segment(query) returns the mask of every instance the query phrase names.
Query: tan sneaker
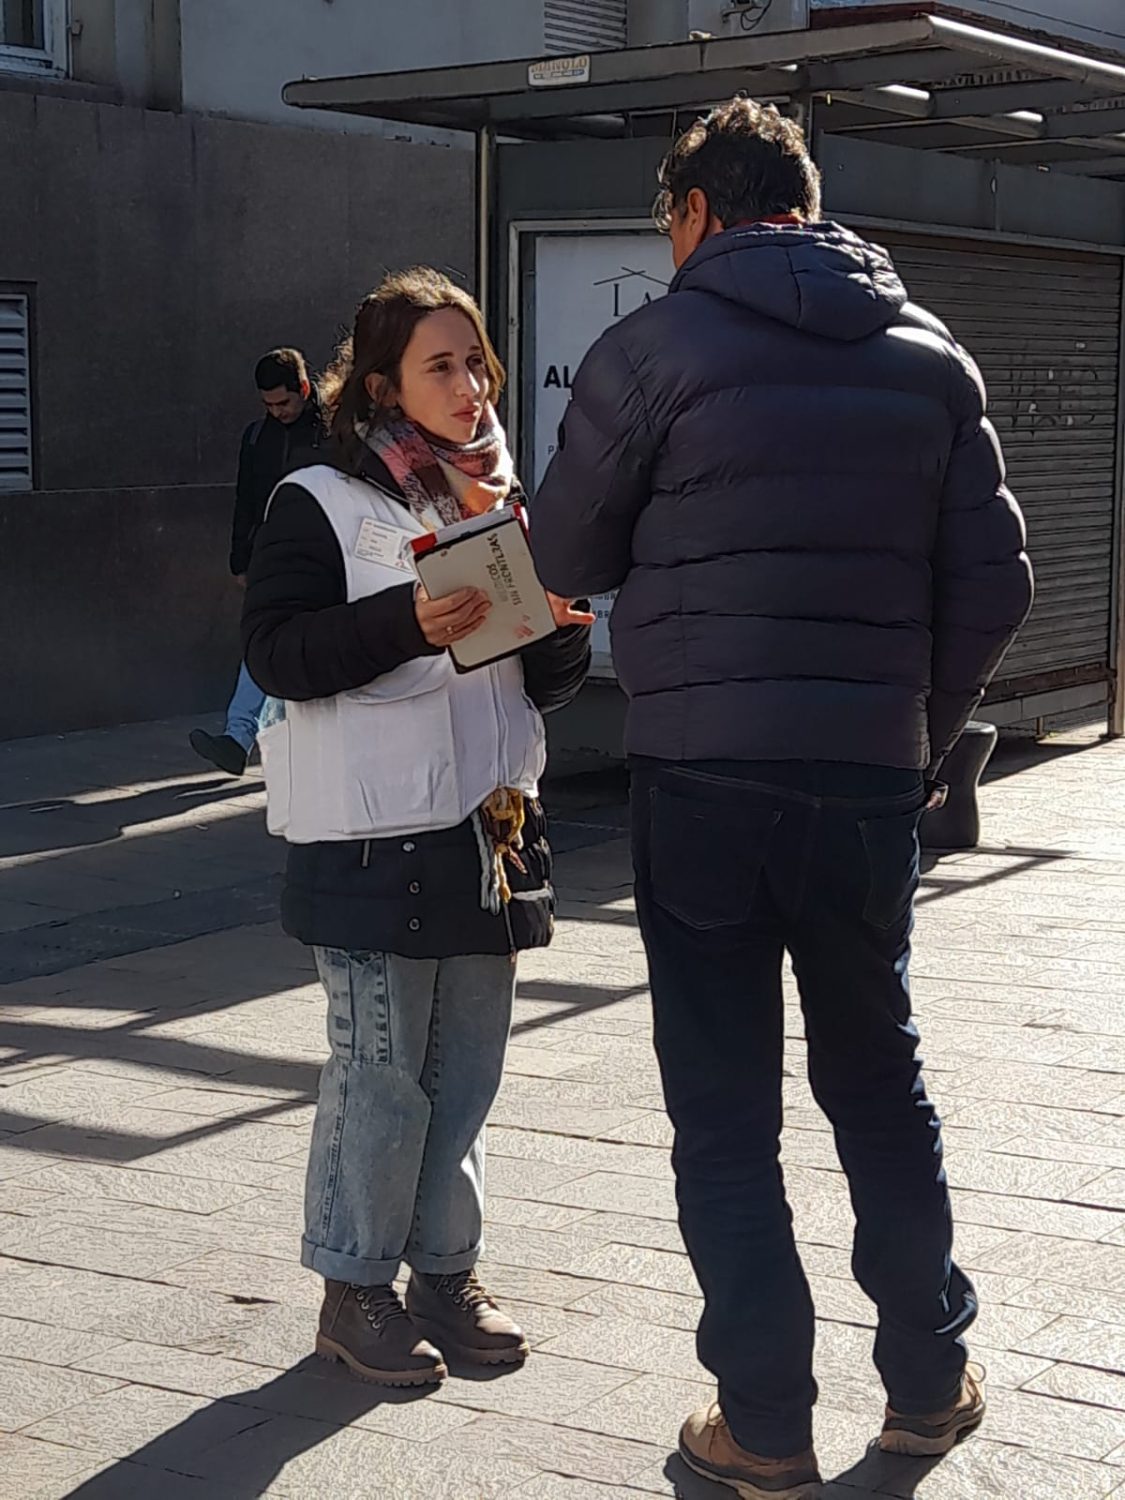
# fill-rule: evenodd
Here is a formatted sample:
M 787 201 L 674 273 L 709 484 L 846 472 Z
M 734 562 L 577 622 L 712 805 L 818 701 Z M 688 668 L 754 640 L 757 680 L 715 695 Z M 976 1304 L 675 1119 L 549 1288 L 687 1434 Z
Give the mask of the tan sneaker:
M 821 1494 L 821 1480 L 815 1455 L 811 1450 L 797 1457 L 779 1460 L 759 1457 L 740 1447 L 733 1436 L 718 1402 L 689 1416 L 681 1431 L 679 1447 L 680 1457 L 694 1473 L 728 1487 L 743 1500 L 813 1500 Z
M 503 1312 L 481 1283 L 473 1269 L 462 1273 L 438 1276 L 412 1273 L 405 1299 L 407 1311 L 419 1332 L 436 1341 L 450 1358 L 478 1365 L 520 1364 L 529 1356 L 529 1343 L 519 1326 Z
M 407 1315 L 393 1286 L 362 1287 L 329 1280 L 326 1284 L 315 1348 L 320 1358 L 342 1362 L 361 1379 L 380 1385 L 407 1387 L 440 1382 L 448 1373 L 442 1354 L 422 1337 Z
M 940 1456 L 949 1452 L 965 1436 L 980 1426 L 986 1411 L 986 1403 L 983 1391 L 985 1369 L 978 1364 L 971 1363 L 966 1366 L 959 1399 L 950 1407 L 940 1412 L 921 1416 L 901 1415 L 888 1406 L 879 1445 L 883 1452 L 913 1456 Z

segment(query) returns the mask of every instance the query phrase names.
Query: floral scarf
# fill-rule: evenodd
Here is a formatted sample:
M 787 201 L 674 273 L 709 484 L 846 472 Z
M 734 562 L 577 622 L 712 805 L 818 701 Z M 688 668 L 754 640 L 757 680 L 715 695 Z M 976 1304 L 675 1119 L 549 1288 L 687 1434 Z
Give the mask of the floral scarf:
M 398 409 L 377 423 L 357 423 L 356 432 L 383 463 L 404 495 L 412 514 L 430 531 L 484 513 L 505 502 L 513 486 L 514 471 L 504 432 L 490 403 L 485 408 L 475 440 L 463 446 L 446 441 L 412 423 Z

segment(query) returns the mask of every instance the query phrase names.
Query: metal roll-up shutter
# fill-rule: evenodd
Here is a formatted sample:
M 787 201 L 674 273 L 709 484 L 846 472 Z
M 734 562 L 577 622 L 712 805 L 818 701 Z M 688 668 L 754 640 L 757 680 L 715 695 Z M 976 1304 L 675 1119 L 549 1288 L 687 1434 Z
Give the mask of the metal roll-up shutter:
M 1076 252 L 1029 250 L 1007 245 L 949 243 L 873 233 L 890 250 L 912 298 L 939 316 L 979 363 L 988 387 L 990 414 L 1000 436 L 1008 464 L 1010 485 L 1025 512 L 1038 589 L 1034 612 L 1001 669 L 1002 684 L 1026 684 L 1032 692 L 1095 676 L 1110 663 L 1115 498 L 1117 481 L 1122 275 L 1121 260 Z

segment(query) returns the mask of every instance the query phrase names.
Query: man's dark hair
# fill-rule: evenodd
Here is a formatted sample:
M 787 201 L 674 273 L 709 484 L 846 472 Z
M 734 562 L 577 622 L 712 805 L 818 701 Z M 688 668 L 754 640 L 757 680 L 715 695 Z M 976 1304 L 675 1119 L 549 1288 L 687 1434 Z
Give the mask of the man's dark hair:
M 656 223 L 665 233 L 671 224 L 673 211 L 682 209 L 692 188 L 703 191 L 713 213 L 727 229 L 741 222 L 792 213 L 812 222 L 819 218 L 821 205 L 820 173 L 811 158 L 803 132 L 796 122 L 785 117 L 772 105 L 764 107 L 752 99 L 737 97 L 700 119 L 678 139 L 659 169 L 660 190 L 653 210 Z
M 282 387 L 292 392 L 301 392 L 309 381 L 306 360 L 298 349 L 282 347 L 271 351 L 258 361 L 255 371 L 256 386 L 261 391 L 267 391 Z

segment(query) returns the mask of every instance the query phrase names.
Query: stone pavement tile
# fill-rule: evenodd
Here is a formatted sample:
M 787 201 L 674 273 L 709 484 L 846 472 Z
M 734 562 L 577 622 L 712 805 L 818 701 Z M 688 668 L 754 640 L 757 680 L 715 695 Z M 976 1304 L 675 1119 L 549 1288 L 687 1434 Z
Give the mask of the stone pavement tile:
M 567 1308 L 578 1299 L 602 1286 L 601 1281 L 545 1270 L 504 1263 L 492 1257 L 491 1247 L 486 1244 L 485 1255 L 481 1263 L 481 1274 L 493 1290 L 507 1301 L 513 1299 L 546 1307 Z
M 227 1308 L 233 1314 L 208 1331 L 206 1327 L 194 1336 L 186 1327 L 173 1342 L 186 1349 L 256 1365 L 269 1370 L 285 1370 L 305 1360 L 313 1351 L 316 1328 L 316 1311 L 307 1307 L 289 1307 L 276 1304 L 244 1308 L 215 1297 L 214 1302 Z M 147 1320 L 143 1329 L 148 1338 L 153 1337 Z
M 1125 1371 L 1125 1326 L 1086 1318 L 1062 1316 L 1042 1328 L 1013 1343 L 1013 1347 L 1023 1352 L 1069 1363 L 1089 1366 L 1104 1370 Z
M 1000 1349 L 1020 1350 L 1026 1346 L 1023 1342 L 1048 1326 L 1051 1316 L 1047 1310 L 1010 1306 L 990 1299 L 977 1288 L 981 1298 L 979 1313 L 969 1336 L 974 1343 Z
M 638 1176 L 669 1177 L 671 1169 L 667 1150 L 604 1141 L 580 1139 L 527 1129 L 512 1129 L 490 1124 L 486 1141 L 490 1164 L 500 1157 L 542 1162 L 571 1168 L 570 1180 L 599 1170 L 620 1172 Z
M 1125 1222 L 1120 1212 L 1028 1197 L 1015 1197 L 983 1192 L 959 1191 L 954 1187 L 952 1197 L 955 1224 L 989 1226 L 1000 1229 L 1027 1231 L 1077 1240 L 1094 1241 L 1110 1238 Z
M 580 1166 L 532 1160 L 501 1153 L 497 1149 L 496 1139 L 502 1132 L 490 1130 L 487 1139 L 486 1194 L 544 1202 L 552 1201 L 546 1195 L 564 1183 L 578 1179 L 586 1175 Z
M 152 1085 L 127 1079 L 96 1077 L 72 1067 L 63 1067 L 27 1080 L 0 1086 L 0 1111 L 55 1120 L 63 1120 L 80 1116 L 92 1109 L 101 1111 L 137 1103 L 148 1098 L 153 1092 Z
M 399 1500 L 498 1500 L 535 1474 L 530 1466 L 506 1462 L 459 1462 L 455 1454 L 434 1459 L 430 1448 L 365 1430 L 336 1428 L 330 1424 L 292 1417 L 261 1420 L 262 1413 L 246 1413 L 255 1417 L 256 1425 L 184 1462 L 186 1471 L 200 1476 L 300 1500 L 325 1500 L 325 1496 L 368 1496 Z
M 1047 1454 L 1031 1454 L 1025 1449 L 977 1437 L 957 1448 L 921 1480 L 915 1466 L 903 1460 L 904 1476 L 899 1485 L 889 1481 L 878 1494 L 904 1500 L 1103 1500 L 1118 1488 L 1122 1471 L 1109 1466 Z M 849 1490 L 840 1492 L 850 1500 Z
M 89 1359 L 102 1355 L 122 1342 L 118 1336 L 77 1330 L 16 1317 L 0 1316 L 0 1350 L 9 1358 L 61 1367 L 77 1366 L 83 1368 Z
M 599 1060 L 591 1053 L 572 1052 L 568 1049 L 550 1048 L 513 1043 L 508 1050 L 505 1062 L 506 1069 L 509 1073 L 523 1076 L 547 1078 L 573 1076 L 583 1079 Z
M 114 1389 L 118 1381 L 63 1368 L 8 1357 L 6 1352 L 0 1356 L 0 1432 L 15 1432 L 89 1398 Z
M 1125 1247 L 1028 1234 L 1010 1238 L 981 1257 L 982 1268 L 1018 1276 L 1094 1289 L 1103 1288 L 1111 1294 L 1125 1293 Z
M 643 1106 L 627 1105 L 612 1107 L 517 1098 L 510 1096 L 499 1098 L 489 1118 L 499 1125 L 530 1130 L 534 1129 L 582 1138 L 594 1138 L 615 1132 L 644 1115 Z
M 146 1108 L 208 1119 L 228 1118 L 238 1120 L 268 1110 L 270 1124 L 305 1129 L 311 1125 L 316 1106 L 299 1097 L 287 1102 L 272 1096 L 223 1090 L 181 1087 L 150 1095 L 146 1101 Z
M 610 1213 L 669 1220 L 675 1220 L 677 1215 L 674 1186 L 670 1177 L 666 1181 L 617 1173 L 599 1172 L 573 1180 L 546 1192 L 543 1201 Z
M 1070 1202 L 1095 1203 L 1099 1200 L 1089 1197 L 1089 1189 L 1099 1176 L 1097 1167 L 1092 1163 L 1044 1161 L 997 1151 L 960 1151 L 947 1148 L 948 1167 L 951 1184 L 957 1189 L 1035 1199 L 1066 1200 Z
M 1100 1175 L 1084 1185 L 1078 1196 L 1080 1201 L 1099 1205 L 1103 1207 L 1125 1210 L 1125 1170 L 1118 1168 Z
M 559 1475 L 580 1478 L 589 1485 L 629 1483 L 664 1456 L 655 1446 L 535 1421 L 491 1414 L 480 1417 L 429 1447 L 435 1458 L 447 1455 L 486 1464 L 490 1456 Z
M 600 1247 L 607 1242 L 605 1236 L 587 1231 L 587 1219 L 569 1229 L 554 1232 L 497 1224 L 490 1225 L 486 1237 L 486 1254 L 489 1259 L 501 1264 L 524 1267 L 531 1270 L 557 1271 L 582 1276 L 587 1274 L 582 1265 Z
M 192 1472 L 188 1465 L 203 1449 L 220 1443 L 260 1422 L 262 1415 L 252 1409 L 143 1386 L 120 1385 L 101 1394 L 80 1401 L 28 1427 L 25 1435 L 107 1456 L 122 1458 L 136 1455 L 142 1447 L 146 1449 L 144 1461 L 153 1467 Z
M 589 1210 L 570 1208 L 560 1205 L 504 1197 L 490 1192 L 486 1198 L 485 1224 L 512 1227 L 526 1227 L 538 1230 L 557 1231 L 583 1223 L 590 1218 Z
M 989 1396 L 989 1427 L 994 1436 L 1034 1451 L 1102 1461 L 1117 1448 L 1125 1444 L 1125 1413 L 1086 1405 L 1079 1405 L 1042 1395 L 1028 1394 L 1026 1388 L 1019 1391 L 993 1389 Z
M 230 1398 L 236 1403 L 278 1416 L 291 1416 L 342 1427 L 352 1427 L 418 1443 L 429 1443 L 457 1431 L 474 1420 L 474 1413 L 464 1408 L 434 1402 L 426 1391 L 382 1389 L 356 1379 L 339 1366 L 308 1357 L 299 1366 L 270 1377 L 260 1369 L 258 1384 Z
M 625 1213 L 619 1214 L 594 1212 L 587 1215 L 579 1228 L 594 1243 L 614 1243 L 665 1250 L 681 1254 L 684 1250 L 683 1239 L 677 1224 L 671 1220 L 637 1216 Z
M 1112 1075 L 1077 1069 L 991 1062 L 946 1079 L 943 1085 L 943 1098 L 957 1098 L 964 1109 L 964 1101 L 976 1098 L 992 1103 L 1005 1102 L 1020 1104 L 1032 1099 L 1039 1107 L 1054 1107 L 1073 1114 L 1107 1105 L 1121 1093 L 1120 1080 Z
M 697 1381 L 653 1375 L 642 1375 L 572 1411 L 566 1419 L 566 1425 L 663 1447 L 666 1451 L 675 1446 L 676 1436 L 686 1416 L 699 1407 L 715 1399 L 715 1389 L 712 1381 Z
M 670 1496 L 674 1492 L 666 1479 L 658 1488 L 655 1476 L 659 1476 L 660 1468 L 652 1468 L 625 1486 L 594 1484 L 583 1478 L 564 1477 L 556 1474 L 541 1474 L 512 1493 L 511 1500 L 642 1500 L 648 1495 Z
M 572 1360 L 538 1351 L 523 1369 L 452 1376 L 435 1393 L 432 1399 L 462 1407 L 548 1422 L 560 1420 L 587 1404 L 627 1383 L 632 1377 L 628 1371 L 601 1364 Z
M 26 1177 L 0 1181 L 0 1215 L 18 1215 L 26 1217 L 40 1217 L 56 1209 L 65 1201 L 59 1194 L 42 1191 L 28 1185 Z
M 259 1385 L 263 1376 L 260 1368 L 249 1364 L 148 1342 L 121 1341 L 108 1351 L 80 1358 L 74 1366 L 87 1372 L 139 1385 L 190 1395 L 218 1398 L 235 1395 Z
M 251 1254 L 216 1250 L 194 1258 L 186 1257 L 168 1269 L 163 1279 L 182 1287 L 240 1297 L 252 1297 L 302 1307 L 319 1308 L 323 1298 L 323 1282 L 317 1275 L 301 1266 L 295 1257 L 289 1260 Z
M 1045 1309 L 1057 1315 L 1065 1315 L 1125 1326 L 1125 1292 L 1113 1294 L 1097 1288 L 1082 1288 L 1045 1281 L 1029 1280 L 1004 1298 L 1014 1305 Z
M 697 1295 L 698 1289 L 687 1255 L 608 1243 L 575 1266 L 576 1274 L 598 1280 L 638 1285 L 658 1290 Z
M 150 1280 L 162 1277 L 175 1266 L 198 1253 L 199 1246 L 172 1240 L 139 1240 L 133 1235 L 95 1227 L 84 1228 L 80 1235 L 66 1233 L 52 1220 L 34 1220 L 14 1217 L 0 1223 L 0 1254 L 31 1262 L 69 1266 Z
M 76 1486 L 90 1469 L 90 1455 L 85 1451 L 55 1445 L 22 1436 L 3 1433 L 0 1438 L 0 1491 L 13 1500 L 26 1500 L 52 1493 L 61 1500 Z
M 540 1347 L 549 1340 L 585 1326 L 595 1318 L 593 1314 L 542 1305 L 504 1297 L 503 1306 L 523 1329 L 533 1349 Z
M 221 1183 L 152 1170 L 148 1171 L 86 1163 L 61 1163 L 26 1175 L 20 1180 L 24 1186 L 48 1192 L 97 1197 L 101 1199 L 140 1204 L 209 1216 L 220 1210 L 256 1200 L 259 1195 L 255 1188 Z
M 1041 1394 L 1068 1402 L 1085 1404 L 1125 1412 L 1125 1375 L 1068 1364 L 1057 1364 L 1025 1385 L 1023 1389 L 1030 1393 Z M 1120 1461 L 1111 1454 L 1110 1461 Z
M 702 1312 L 702 1298 L 629 1285 L 607 1283 L 579 1298 L 570 1305 L 573 1311 L 611 1318 L 632 1319 L 667 1328 L 685 1330 L 694 1333 Z
M 706 1380 L 708 1374 L 696 1360 L 694 1332 L 647 1323 L 635 1318 L 606 1315 L 591 1319 L 584 1327 L 577 1327 L 541 1345 L 542 1353 L 614 1366 L 624 1370 L 690 1379 Z

